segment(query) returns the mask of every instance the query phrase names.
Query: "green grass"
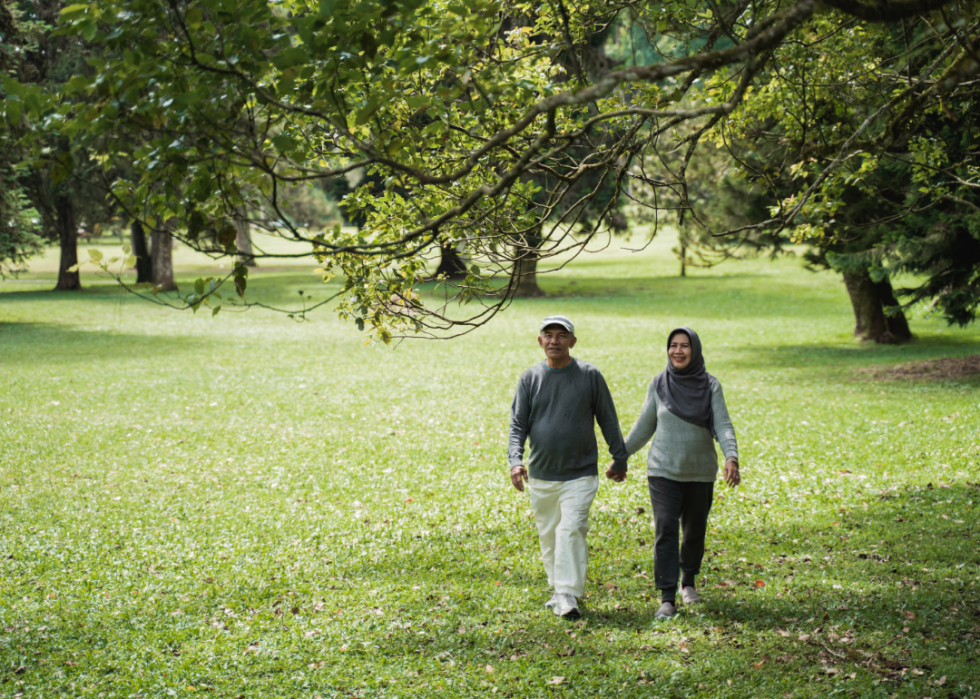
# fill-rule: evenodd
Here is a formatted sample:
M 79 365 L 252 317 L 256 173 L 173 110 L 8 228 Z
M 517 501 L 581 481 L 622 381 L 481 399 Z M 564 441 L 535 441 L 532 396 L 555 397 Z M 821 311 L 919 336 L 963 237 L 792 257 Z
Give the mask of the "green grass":
M 912 318 L 918 341 L 900 348 L 855 343 L 848 301 L 836 276 L 804 272 L 798 259 L 733 263 L 680 280 L 666 239 L 639 256 L 614 248 L 542 280 L 550 298 L 518 302 L 486 329 L 450 343 L 406 342 L 395 348 L 361 348 L 363 337 L 325 311 L 304 324 L 264 311 L 196 317 L 143 303 L 87 273 L 82 294 L 40 292 L 52 278 L 50 256 L 20 281 L 0 282 L 0 691 L 12 697 L 491 697 L 968 697 L 980 692 L 978 550 L 980 382 L 871 382 L 859 368 L 980 353 L 978 329 L 948 329 L 937 319 Z M 571 315 L 580 330 L 576 355 L 601 367 L 612 389 L 625 431 L 637 416 L 649 379 L 664 366 L 664 334 L 682 322 L 700 331 L 709 369 L 723 382 L 741 446 L 745 484 L 735 492 L 718 486 L 701 589 L 705 604 L 656 625 L 650 512 L 640 453 L 625 486 L 604 481 L 592 511 L 590 578 L 582 621 L 567 625 L 542 607 L 548 596 L 527 499 L 507 484 L 505 448 L 509 404 L 520 371 L 541 359 L 534 339 L 537 319 L 554 311 Z M 288 300 L 300 289 L 324 295 L 305 264 L 256 272 L 248 289 L 264 302 Z M 185 283 L 208 265 L 179 257 Z

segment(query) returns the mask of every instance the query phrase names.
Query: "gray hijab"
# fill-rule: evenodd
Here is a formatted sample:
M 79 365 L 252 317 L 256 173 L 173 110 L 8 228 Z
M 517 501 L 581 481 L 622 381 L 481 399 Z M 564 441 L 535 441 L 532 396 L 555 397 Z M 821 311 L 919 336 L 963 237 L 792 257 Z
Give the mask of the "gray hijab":
M 658 397 L 669 412 L 687 422 L 708 429 L 714 436 L 710 381 L 712 377 L 706 371 L 700 339 L 695 331 L 686 327 L 681 327 L 672 331 L 668 337 L 667 347 L 669 348 L 671 340 L 677 333 L 686 333 L 690 339 L 691 347 L 691 358 L 685 369 L 676 369 L 668 357 L 667 368 L 653 379 Z

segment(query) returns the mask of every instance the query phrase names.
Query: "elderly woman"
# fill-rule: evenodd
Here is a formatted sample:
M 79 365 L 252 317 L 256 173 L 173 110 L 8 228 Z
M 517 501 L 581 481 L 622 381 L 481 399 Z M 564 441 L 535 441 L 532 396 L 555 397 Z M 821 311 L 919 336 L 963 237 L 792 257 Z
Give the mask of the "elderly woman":
M 676 596 L 679 583 L 683 604 L 693 604 L 700 601 L 695 585 L 704 554 L 706 528 L 719 466 L 714 441 L 718 441 L 725 456 L 724 479 L 732 488 L 740 483 L 736 437 L 726 406 L 721 385 L 716 378 L 707 373 L 698 334 L 689 328 L 683 327 L 671 331 L 667 343 L 668 362 L 665 370 L 654 377 L 649 386 L 641 414 L 626 440 L 626 451 L 632 456 L 653 438 L 647 461 L 648 482 L 655 523 L 655 584 L 661 592 L 662 605 L 655 615 L 655 619 L 667 619 L 677 614 Z M 609 470 L 607 476 L 619 482 L 626 473 Z

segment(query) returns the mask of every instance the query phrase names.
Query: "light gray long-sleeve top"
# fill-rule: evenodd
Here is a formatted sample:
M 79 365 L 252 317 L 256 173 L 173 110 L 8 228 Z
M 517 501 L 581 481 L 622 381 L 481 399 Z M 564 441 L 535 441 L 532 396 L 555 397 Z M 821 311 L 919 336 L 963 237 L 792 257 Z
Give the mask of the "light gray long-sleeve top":
M 510 468 L 526 462 L 530 478 L 551 481 L 566 481 L 598 474 L 598 449 L 594 427 L 598 423 L 614 461 L 614 470 L 627 471 L 627 457 L 613 400 L 601 373 L 594 365 L 573 358 L 568 366 L 559 370 L 552 369 L 542 362 L 529 369 L 520 377 L 511 410 L 508 459 Z M 524 443 L 530 440 L 530 457 L 524 462 Z
M 716 480 L 718 469 L 717 455 L 711 433 L 708 429 L 687 422 L 669 412 L 660 400 L 653 381 L 650 382 L 641 414 L 626 439 L 626 450 L 631 457 L 653 438 L 647 461 L 647 475 L 685 482 L 712 482 Z M 721 384 L 712 376 L 710 381 L 713 424 L 720 447 L 726 459 L 738 459 L 736 436 L 726 405 Z

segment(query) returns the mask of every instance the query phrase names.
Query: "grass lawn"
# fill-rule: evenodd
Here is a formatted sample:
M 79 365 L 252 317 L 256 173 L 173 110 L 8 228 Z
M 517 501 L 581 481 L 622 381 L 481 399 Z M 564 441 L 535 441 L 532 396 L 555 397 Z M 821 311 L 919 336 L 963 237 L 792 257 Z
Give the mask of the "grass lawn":
M 637 255 L 616 246 L 541 280 L 550 298 L 517 302 L 487 328 L 458 340 L 362 348 L 363 336 L 325 311 L 303 324 L 266 311 L 193 316 L 142 302 L 85 272 L 83 293 L 54 294 L 51 254 L 18 281 L 0 282 L 0 692 L 11 697 L 517 697 L 980 697 L 980 529 L 980 382 L 977 377 L 942 381 L 874 379 L 864 368 L 980 354 L 980 332 L 913 317 L 914 344 L 881 348 L 852 340 L 850 306 L 837 276 L 805 272 L 799 260 L 733 262 L 680 279 L 666 238 Z M 708 369 L 722 380 L 741 446 L 744 484 L 734 492 L 718 485 L 701 588 L 705 602 L 666 623 L 652 622 L 659 602 L 652 580 L 652 526 L 641 451 L 626 485 L 603 480 L 592 513 L 590 579 L 581 622 L 563 623 L 542 607 L 548 597 L 527 497 L 511 489 L 506 473 L 506 433 L 512 393 L 520 372 L 542 358 L 535 341 L 538 318 L 556 312 L 572 316 L 580 330 L 575 355 L 599 365 L 611 387 L 625 432 L 636 418 L 650 378 L 665 366 L 665 333 L 678 324 L 691 324 L 703 338 Z M 315 264 L 279 263 L 250 277 L 249 293 L 266 302 L 330 293 L 311 274 Z M 211 263 L 178 251 L 178 276 L 185 285 Z

